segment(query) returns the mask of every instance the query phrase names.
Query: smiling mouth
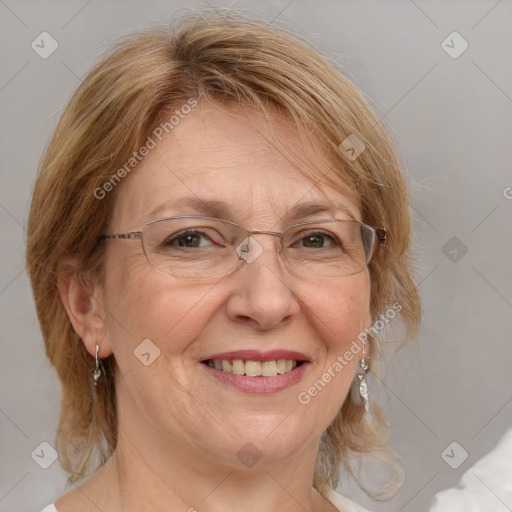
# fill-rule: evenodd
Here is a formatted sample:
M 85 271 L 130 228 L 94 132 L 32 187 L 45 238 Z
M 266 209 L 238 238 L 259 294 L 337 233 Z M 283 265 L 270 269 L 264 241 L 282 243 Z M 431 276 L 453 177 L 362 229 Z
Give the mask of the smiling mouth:
M 273 377 L 291 372 L 297 367 L 305 362 L 301 361 L 286 359 L 281 359 L 265 361 L 259 361 L 235 359 L 234 360 L 222 359 L 209 359 L 201 362 L 211 368 L 227 373 L 233 373 L 240 376 L 257 377 Z

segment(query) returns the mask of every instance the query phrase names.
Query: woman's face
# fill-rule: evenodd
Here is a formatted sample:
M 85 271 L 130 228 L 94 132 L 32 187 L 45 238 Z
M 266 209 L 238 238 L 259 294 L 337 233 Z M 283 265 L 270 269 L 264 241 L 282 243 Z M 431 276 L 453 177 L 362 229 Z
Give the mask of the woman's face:
M 339 410 L 347 394 L 362 352 L 350 360 L 343 357 L 360 332 L 372 324 L 369 310 L 370 286 L 368 271 L 334 279 L 289 273 L 276 250 L 276 236 L 254 235 L 263 251 L 252 263 L 241 262 L 234 272 L 219 279 L 199 280 L 181 279 L 158 271 L 148 263 L 139 240 L 106 241 L 105 279 L 101 298 L 106 314 L 107 335 L 101 350 L 104 356 L 111 347 L 120 370 L 117 385 L 120 430 L 135 442 L 180 456 L 199 455 L 204 462 L 232 466 L 262 457 L 260 462 L 284 461 L 308 448 L 316 449 L 320 437 Z M 252 230 L 281 231 L 293 223 L 334 217 L 361 220 L 357 200 L 332 190 L 323 190 L 305 177 L 253 128 L 267 129 L 262 115 L 245 114 L 244 122 L 211 105 L 202 103 L 183 119 L 118 186 L 110 232 L 121 233 L 139 230 L 149 221 L 177 215 L 205 215 L 194 203 L 215 201 L 224 217 Z M 290 372 L 272 377 L 237 376 L 208 366 L 204 361 L 223 354 L 222 359 L 265 360 L 296 359 L 307 361 Z M 299 138 L 284 120 L 280 120 L 280 132 L 290 150 L 302 147 Z M 289 211 L 306 202 L 325 205 L 325 211 L 292 218 Z M 246 350 L 254 353 L 227 354 Z M 309 389 L 317 382 L 316 392 Z

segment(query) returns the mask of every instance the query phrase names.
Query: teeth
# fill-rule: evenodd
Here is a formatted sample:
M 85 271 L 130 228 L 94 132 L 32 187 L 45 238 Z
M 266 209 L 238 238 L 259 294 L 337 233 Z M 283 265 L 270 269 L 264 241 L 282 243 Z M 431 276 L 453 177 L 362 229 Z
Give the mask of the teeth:
M 282 359 L 278 359 L 280 360 L 277 360 L 277 373 L 280 374 L 284 374 L 286 371 L 286 360 Z
M 262 363 L 261 366 L 261 375 L 266 376 L 276 376 L 278 372 L 277 371 L 277 363 L 274 359 L 274 361 L 267 361 Z
M 246 361 L 245 366 L 245 374 L 248 376 L 256 377 L 257 376 L 261 376 L 262 374 L 262 366 L 266 363 L 262 363 L 258 361 Z
M 244 362 L 241 360 L 233 360 L 232 371 L 234 373 L 239 375 L 243 375 L 245 373 L 245 369 Z
M 245 360 L 236 359 L 231 361 L 223 359 L 225 360 L 210 360 L 207 362 L 208 366 L 225 372 L 254 377 L 263 376 L 268 377 L 272 377 L 292 371 L 297 365 L 297 361 L 293 360 L 287 360 L 283 359 L 266 361 L 263 362 L 250 360 L 243 361 Z

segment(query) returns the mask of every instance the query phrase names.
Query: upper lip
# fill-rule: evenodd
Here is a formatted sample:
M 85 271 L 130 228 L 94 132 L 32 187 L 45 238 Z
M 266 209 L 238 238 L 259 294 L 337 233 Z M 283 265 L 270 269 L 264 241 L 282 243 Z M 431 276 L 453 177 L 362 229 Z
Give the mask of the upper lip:
M 233 351 L 214 354 L 206 358 L 202 359 L 203 362 L 209 360 L 234 360 L 238 359 L 242 360 L 261 361 L 261 362 L 282 359 L 309 362 L 309 358 L 304 354 L 296 351 L 276 349 L 268 351 L 254 350 L 246 349 L 248 350 Z

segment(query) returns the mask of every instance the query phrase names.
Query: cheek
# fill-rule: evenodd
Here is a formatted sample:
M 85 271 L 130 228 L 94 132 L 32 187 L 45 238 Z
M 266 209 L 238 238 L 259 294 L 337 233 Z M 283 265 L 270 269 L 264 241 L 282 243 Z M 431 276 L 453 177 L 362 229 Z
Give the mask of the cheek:
M 127 371 L 134 362 L 133 353 L 144 340 L 148 339 L 160 349 L 162 356 L 177 355 L 185 351 L 208 322 L 209 315 L 206 311 L 206 305 L 211 299 L 213 284 L 197 286 L 177 281 L 173 278 L 150 269 L 143 256 L 138 258 L 124 258 L 111 265 L 106 280 L 106 308 L 109 315 L 109 335 L 117 361 L 122 371 Z
M 344 278 L 330 283 L 325 287 L 317 287 L 318 291 L 310 300 L 313 328 L 319 341 L 317 345 L 319 366 L 316 373 L 316 378 L 322 381 L 319 390 L 324 385 L 329 388 L 329 393 L 322 393 L 316 405 L 325 409 L 325 414 L 332 419 L 347 396 L 357 368 L 358 362 L 362 357 L 363 346 L 360 335 L 371 324 L 370 309 L 370 283 L 369 276 L 366 272 L 357 275 Z M 316 389 L 312 389 L 312 393 L 317 393 Z
M 363 273 L 334 281 L 324 286 L 310 286 L 310 290 L 316 290 L 314 295 L 310 293 L 308 303 L 310 307 L 311 319 L 309 323 L 313 326 L 317 341 L 317 366 L 314 372 L 314 378 L 301 391 L 298 397 L 299 403 L 309 408 L 311 417 L 323 418 L 323 426 L 329 425 L 338 413 L 350 390 L 359 360 L 362 356 L 362 343 L 357 337 L 368 326 L 370 299 L 370 282 L 367 273 Z
M 353 276 L 345 277 L 329 283 L 325 286 L 317 287 L 315 294 L 309 293 L 309 305 L 315 328 L 322 337 L 328 350 L 342 350 L 354 340 L 371 323 L 370 310 L 370 282 L 368 273 L 364 272 Z M 316 290 L 313 286 L 309 290 Z

